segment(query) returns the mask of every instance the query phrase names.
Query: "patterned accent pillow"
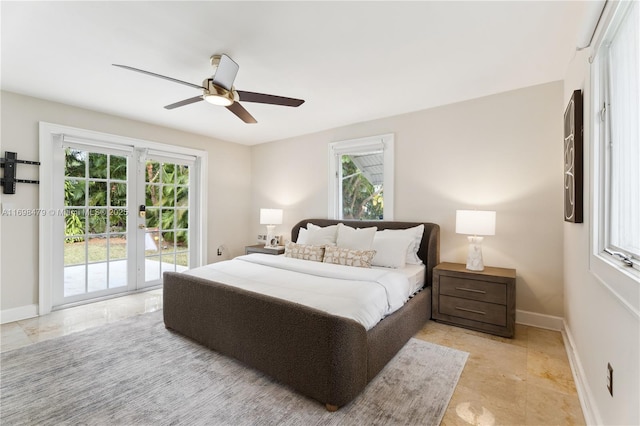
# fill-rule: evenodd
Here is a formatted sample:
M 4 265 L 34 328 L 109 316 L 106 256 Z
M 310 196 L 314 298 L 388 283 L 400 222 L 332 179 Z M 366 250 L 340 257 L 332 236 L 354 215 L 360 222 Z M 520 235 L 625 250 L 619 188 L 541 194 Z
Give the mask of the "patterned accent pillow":
M 376 254 L 376 250 L 359 250 L 330 246 L 326 246 L 323 262 L 349 266 L 370 268 L 372 260 Z
M 323 260 L 325 250 L 325 246 L 316 246 L 289 242 L 285 247 L 285 257 L 289 257 L 298 259 L 322 262 Z

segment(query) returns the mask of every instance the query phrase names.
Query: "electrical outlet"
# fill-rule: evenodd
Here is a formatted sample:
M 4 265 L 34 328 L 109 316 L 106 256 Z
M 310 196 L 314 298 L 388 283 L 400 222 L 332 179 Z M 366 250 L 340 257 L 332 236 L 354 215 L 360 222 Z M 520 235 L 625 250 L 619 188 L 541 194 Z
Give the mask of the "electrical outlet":
M 613 396 L 613 371 L 612 367 L 610 363 L 608 363 L 607 366 L 607 388 L 611 396 Z

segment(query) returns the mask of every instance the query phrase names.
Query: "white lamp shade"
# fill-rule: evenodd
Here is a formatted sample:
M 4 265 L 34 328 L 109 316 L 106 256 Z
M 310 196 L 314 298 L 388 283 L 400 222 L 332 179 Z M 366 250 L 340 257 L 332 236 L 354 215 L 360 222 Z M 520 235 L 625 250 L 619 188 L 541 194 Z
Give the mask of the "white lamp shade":
M 496 211 L 461 210 L 456 210 L 456 233 L 470 235 L 495 235 Z
M 260 211 L 260 224 L 267 225 L 278 225 L 283 223 L 283 209 L 266 209 L 262 208 Z

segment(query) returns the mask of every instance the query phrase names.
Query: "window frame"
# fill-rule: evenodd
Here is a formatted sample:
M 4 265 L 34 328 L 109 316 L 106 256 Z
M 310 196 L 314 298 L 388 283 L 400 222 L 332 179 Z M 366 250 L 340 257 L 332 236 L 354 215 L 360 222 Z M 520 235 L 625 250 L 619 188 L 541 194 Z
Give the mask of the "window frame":
M 609 120 L 602 115 L 602 108 L 609 90 L 608 83 L 608 75 L 609 59 L 607 43 L 616 32 L 622 20 L 626 15 L 630 3 L 617 2 L 610 4 L 603 15 L 601 25 L 597 28 L 598 36 L 592 52 L 590 72 L 590 99 L 584 98 L 590 104 L 583 110 L 588 113 L 590 138 L 584 140 L 591 140 L 590 183 L 592 197 L 591 206 L 590 248 L 589 271 L 624 304 L 632 312 L 638 315 L 640 311 L 640 272 L 637 258 L 633 267 L 625 266 L 621 259 L 604 250 L 620 251 L 618 248 L 609 244 L 608 236 L 610 197 L 610 160 L 607 150 L 607 143 L 609 132 Z
M 341 203 L 338 197 L 341 193 L 340 176 L 341 165 L 340 160 L 341 156 L 347 154 L 361 154 L 382 149 L 384 162 L 384 178 L 383 189 L 384 187 L 383 221 L 390 221 L 394 219 L 394 134 L 384 134 L 361 138 L 338 141 L 329 144 L 328 153 L 329 170 L 328 181 L 328 218 L 333 219 L 342 219 Z

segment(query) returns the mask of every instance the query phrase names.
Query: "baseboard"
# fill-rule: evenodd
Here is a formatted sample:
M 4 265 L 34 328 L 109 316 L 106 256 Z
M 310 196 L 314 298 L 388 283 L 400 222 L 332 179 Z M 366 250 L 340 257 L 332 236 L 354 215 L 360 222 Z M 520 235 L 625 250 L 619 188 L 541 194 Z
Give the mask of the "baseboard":
M 578 396 L 585 419 L 586 425 L 599 425 L 603 424 L 593 397 L 587 382 L 585 373 L 574 345 L 574 342 L 569 328 L 564 320 L 562 334 L 573 377 L 576 387 Z
M 516 310 L 516 323 L 531 326 L 558 331 L 564 330 L 564 318 L 521 310 Z
M 38 304 L 33 304 L 16 308 L 8 309 L 0 311 L 0 324 L 8 323 L 38 316 Z

